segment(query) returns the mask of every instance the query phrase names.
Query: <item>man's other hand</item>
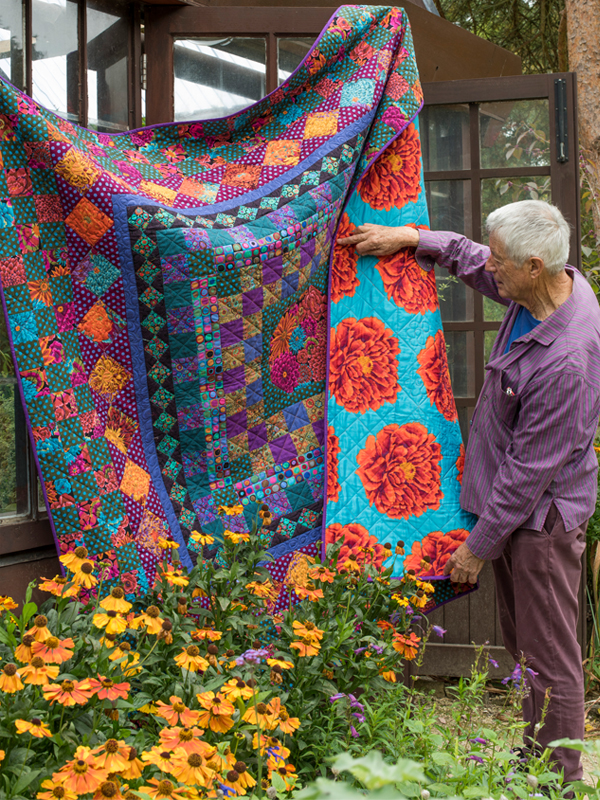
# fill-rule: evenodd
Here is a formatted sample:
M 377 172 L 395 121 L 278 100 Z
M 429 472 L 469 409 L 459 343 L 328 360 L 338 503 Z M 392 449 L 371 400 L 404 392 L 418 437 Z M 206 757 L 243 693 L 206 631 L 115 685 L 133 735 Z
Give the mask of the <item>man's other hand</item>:
M 343 246 L 354 246 L 356 251 L 360 255 L 385 256 L 393 254 L 403 247 L 417 247 L 421 238 L 418 229 L 404 226 L 395 227 L 366 223 L 356 227 L 350 236 L 339 238 L 336 243 Z
M 445 566 L 444 571 L 444 575 L 450 575 L 451 582 L 458 583 L 465 583 L 476 584 L 479 573 L 483 567 L 485 560 L 479 558 L 472 553 L 464 542 L 451 556 Z

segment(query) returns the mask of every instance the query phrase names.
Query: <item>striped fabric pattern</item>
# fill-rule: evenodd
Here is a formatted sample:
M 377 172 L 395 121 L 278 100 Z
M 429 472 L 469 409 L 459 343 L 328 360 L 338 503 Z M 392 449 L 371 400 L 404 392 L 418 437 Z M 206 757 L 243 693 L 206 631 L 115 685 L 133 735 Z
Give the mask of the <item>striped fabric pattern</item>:
M 568 300 L 531 332 L 513 342 L 508 353 L 504 353 L 519 305 L 500 297 L 493 276 L 484 270 L 490 249 L 455 233 L 422 231 L 416 258 L 424 269 L 431 269 L 435 263 L 491 299 L 508 307 L 486 367 L 486 378 L 474 413 L 465 462 L 461 498 L 461 507 L 479 516 L 478 521 L 466 541 L 470 550 L 480 558 L 493 559 L 501 554 L 507 539 L 518 527 L 541 531 L 552 500 L 556 505 L 568 531 L 582 524 L 592 515 L 596 504 L 598 466 L 593 444 L 600 412 L 600 306 L 591 288 L 581 273 L 567 264 L 566 268 L 573 281 L 573 291 Z

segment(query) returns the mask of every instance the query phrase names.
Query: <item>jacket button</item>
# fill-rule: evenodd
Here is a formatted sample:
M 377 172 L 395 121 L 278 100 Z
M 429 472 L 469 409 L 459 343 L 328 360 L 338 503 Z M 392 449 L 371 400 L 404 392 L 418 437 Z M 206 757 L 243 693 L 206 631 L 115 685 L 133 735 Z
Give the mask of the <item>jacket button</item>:
M 487 394 L 486 396 L 484 393 L 483 398 L 484 401 L 487 400 Z

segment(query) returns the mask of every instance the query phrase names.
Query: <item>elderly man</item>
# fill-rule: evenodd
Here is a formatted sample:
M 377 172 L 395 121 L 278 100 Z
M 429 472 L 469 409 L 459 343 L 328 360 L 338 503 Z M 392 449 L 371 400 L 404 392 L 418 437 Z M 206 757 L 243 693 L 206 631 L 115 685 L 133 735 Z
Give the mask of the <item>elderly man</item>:
M 479 517 L 470 535 L 451 557 L 446 570 L 453 581 L 474 583 L 485 561 L 492 559 L 504 645 L 516 661 L 526 658 L 530 691 L 523 703 L 526 747 L 543 746 L 562 737 L 584 738 L 584 690 L 580 648 L 576 636 L 581 565 L 587 522 L 595 508 L 597 485 L 597 460 L 593 447 L 600 409 L 600 308 L 591 287 L 577 270 L 565 264 L 569 249 L 569 227 L 558 209 L 544 202 L 530 200 L 507 205 L 488 215 L 489 248 L 454 233 L 364 224 L 338 243 L 353 246 L 360 255 L 385 256 L 405 247 L 415 247 L 417 261 L 425 271 L 438 264 L 481 293 L 508 307 L 486 368 L 487 376 L 473 416 L 462 483 L 461 506 Z M 552 754 L 557 767 L 564 770 L 565 782 L 582 778 L 579 752 L 558 747 Z M 550 700 L 543 726 L 537 731 L 548 689 Z

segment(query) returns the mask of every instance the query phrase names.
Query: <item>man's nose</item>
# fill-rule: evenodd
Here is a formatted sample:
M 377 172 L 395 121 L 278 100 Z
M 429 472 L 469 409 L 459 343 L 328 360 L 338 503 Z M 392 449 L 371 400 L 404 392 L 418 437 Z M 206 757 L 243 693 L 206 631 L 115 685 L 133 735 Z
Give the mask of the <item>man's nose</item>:
M 495 270 L 495 268 L 494 261 L 491 255 L 490 256 L 487 260 L 485 266 L 485 270 L 491 272 L 492 274 Z

